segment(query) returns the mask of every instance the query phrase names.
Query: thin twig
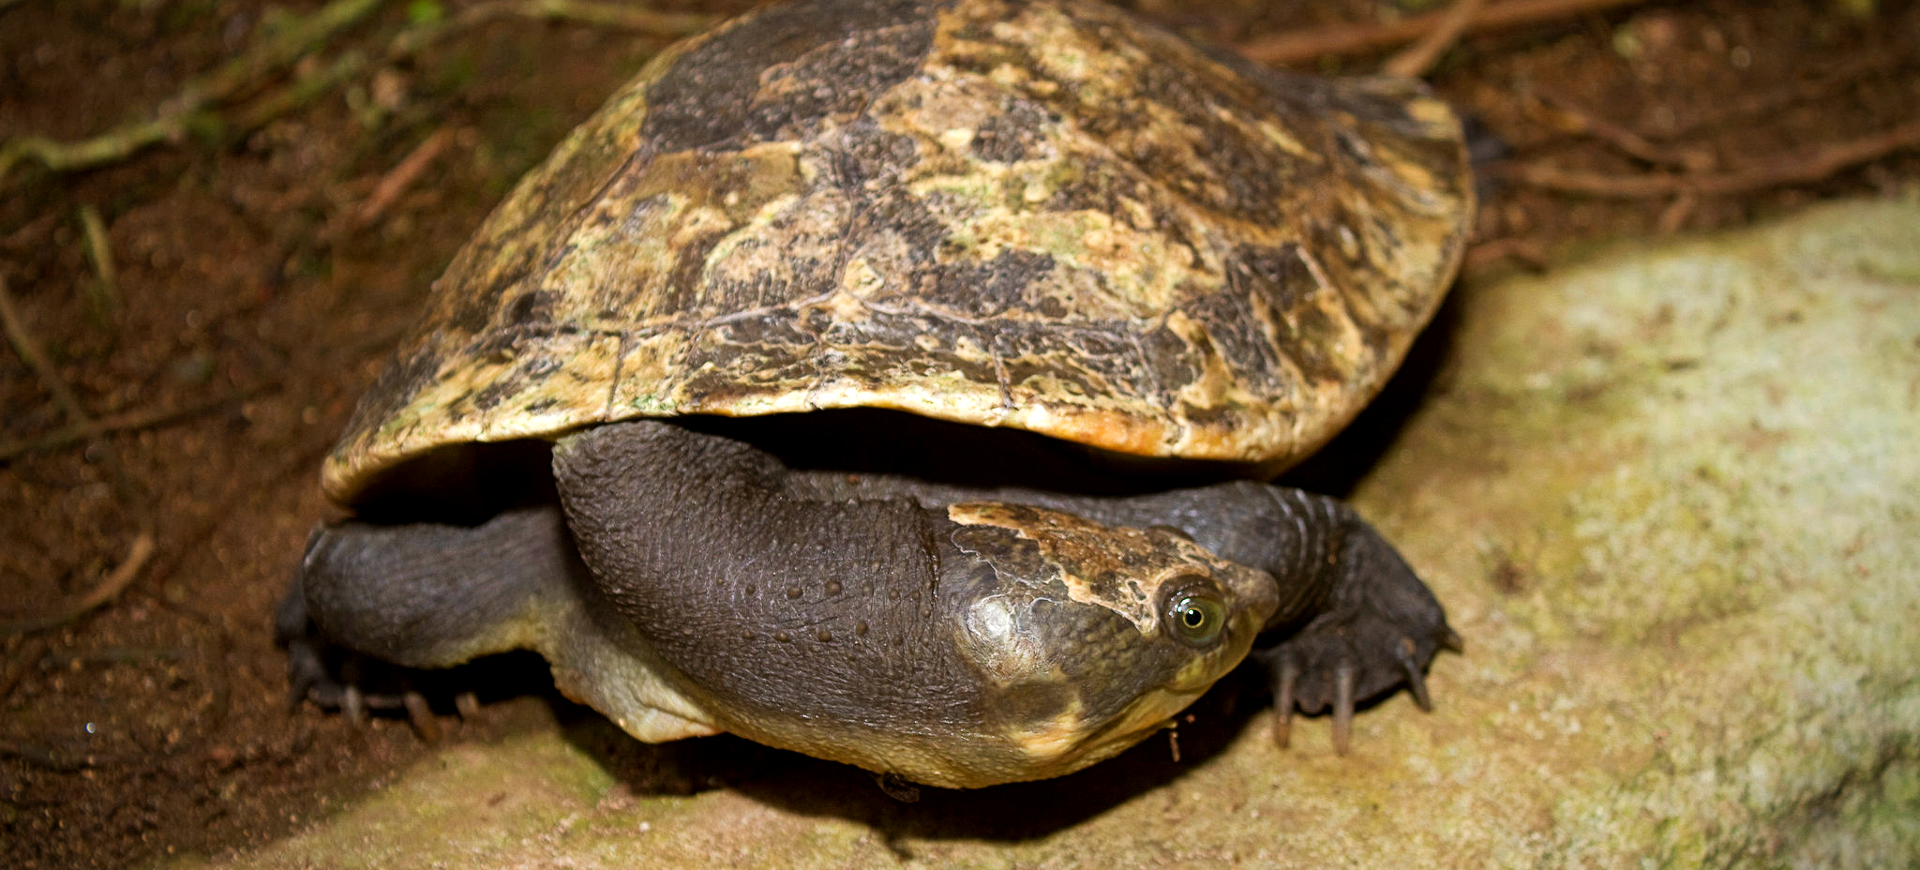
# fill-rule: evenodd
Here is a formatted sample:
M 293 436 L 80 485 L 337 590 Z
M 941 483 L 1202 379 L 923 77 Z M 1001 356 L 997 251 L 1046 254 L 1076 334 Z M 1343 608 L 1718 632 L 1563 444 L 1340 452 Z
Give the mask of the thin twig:
M 1544 95 L 1535 94 L 1522 97 L 1521 106 L 1527 113 L 1548 126 L 1565 133 L 1594 137 L 1639 160 L 1658 166 L 1670 166 L 1697 172 L 1708 171 L 1714 162 L 1712 156 L 1702 150 L 1660 145 L 1616 123 L 1591 114 L 1565 101 Z
M 1538 242 L 1530 238 L 1517 236 L 1486 240 L 1471 245 L 1466 252 L 1462 269 L 1469 272 L 1484 268 L 1493 263 L 1510 259 L 1518 262 L 1530 270 L 1541 271 L 1548 266 L 1548 255 Z
M 21 455 L 55 449 L 80 441 L 108 434 L 162 427 L 201 415 L 268 390 L 272 384 L 263 384 L 171 408 L 145 408 L 88 420 L 36 438 L 23 438 L 0 443 L 0 463 L 5 463 Z
M 1457 0 L 1444 12 L 1435 27 L 1410 47 L 1389 59 L 1382 65 L 1382 73 L 1405 78 L 1417 78 L 1425 75 L 1448 49 L 1457 43 L 1476 13 L 1484 6 L 1485 0 Z
M 16 621 L 0 623 L 0 631 L 11 633 L 37 631 L 62 625 L 109 601 L 132 583 L 155 550 L 155 539 L 151 532 L 142 531 L 132 540 L 127 557 L 94 588 L 84 595 L 51 613 Z
M 364 229 L 377 221 L 408 188 L 412 186 L 439 155 L 454 141 L 454 130 L 443 126 L 430 135 L 382 177 L 371 193 L 355 213 L 351 223 L 354 230 Z
M 21 319 L 4 275 L 0 275 L 0 326 L 4 326 L 7 338 L 17 354 L 31 367 L 73 425 L 87 425 L 91 420 L 65 381 L 61 378 L 36 341 L 27 331 Z
M 1516 182 L 1543 189 L 1609 198 L 1646 198 L 1688 193 L 1699 195 L 1726 195 L 1785 185 L 1821 181 L 1842 170 L 1910 148 L 1920 147 L 1920 121 L 1913 121 L 1886 131 L 1844 142 L 1826 145 L 1803 153 L 1774 158 L 1742 169 L 1716 173 L 1660 173 L 1629 175 L 1612 175 L 1569 170 L 1539 164 L 1521 164 L 1503 168 L 1499 174 Z
M 580 0 L 504 0 L 484 5 L 501 7 L 500 13 L 545 20 L 565 20 L 588 24 L 617 27 L 662 36 L 682 36 L 701 31 L 712 25 L 716 19 L 707 15 L 661 12 L 609 3 L 587 2 Z
M 119 308 L 120 298 L 116 264 L 105 225 L 97 208 L 89 204 L 79 207 L 78 215 L 84 234 L 86 255 L 94 269 L 98 280 L 94 294 L 94 305 L 97 315 L 104 319 L 109 318 Z
M 1393 22 L 1345 25 L 1313 30 L 1276 34 L 1243 42 L 1237 48 L 1242 55 L 1259 62 L 1276 65 L 1295 64 L 1322 57 L 1372 53 L 1411 42 L 1440 27 L 1449 12 L 1441 11 Z M 1479 9 L 1464 27 L 1465 33 L 1477 33 L 1532 24 L 1643 3 L 1647 0 L 1508 0 Z

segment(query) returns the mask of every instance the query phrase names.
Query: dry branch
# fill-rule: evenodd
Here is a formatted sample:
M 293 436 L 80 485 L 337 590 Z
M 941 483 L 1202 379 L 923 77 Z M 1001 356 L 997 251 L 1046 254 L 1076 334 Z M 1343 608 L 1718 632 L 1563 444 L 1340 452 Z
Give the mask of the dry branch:
M 1667 173 L 1617 175 L 1567 170 L 1541 164 L 1520 164 L 1500 169 L 1502 177 L 1536 188 L 1608 198 L 1649 198 L 1679 194 L 1722 195 L 1739 193 L 1785 185 L 1819 182 L 1842 170 L 1907 149 L 1920 147 L 1920 121 L 1913 121 L 1883 132 L 1843 142 L 1825 145 L 1810 151 L 1772 158 L 1738 170 L 1723 172 Z
M 1273 65 L 1296 64 L 1322 57 L 1372 53 L 1412 42 L 1441 27 L 1449 14 L 1448 10 L 1392 22 L 1345 25 L 1313 30 L 1276 34 L 1247 41 L 1237 46 L 1239 52 L 1252 60 Z M 1476 10 L 1464 27 L 1464 33 L 1477 33 L 1545 22 L 1587 13 L 1640 4 L 1647 0 L 1508 0 Z
M 152 532 L 142 531 L 133 538 L 127 557 L 88 593 L 49 614 L 0 624 L 0 631 L 13 632 L 37 631 L 62 625 L 109 601 L 129 586 L 155 552 L 155 540 Z
M 32 369 L 72 424 L 83 427 L 92 421 L 68 385 L 59 375 L 21 319 L 5 277 L 0 275 L 0 324 L 15 352 Z
M 0 443 L 0 464 L 26 454 L 56 449 L 75 442 L 115 433 L 142 430 L 165 426 L 210 412 L 265 391 L 267 386 L 258 386 L 172 408 L 146 408 L 75 423 L 43 436 L 16 439 Z
M 1433 29 L 1423 36 L 1412 46 L 1391 58 L 1382 65 L 1382 71 L 1388 75 L 1415 78 L 1425 75 L 1448 49 L 1457 43 L 1475 14 L 1484 6 L 1486 0 L 1455 0 L 1454 4 L 1443 13 Z
M 364 229 L 377 221 L 408 188 L 412 186 L 439 155 L 454 141 L 453 128 L 442 127 L 426 138 L 404 158 L 383 176 L 353 216 L 351 225 L 354 230 Z

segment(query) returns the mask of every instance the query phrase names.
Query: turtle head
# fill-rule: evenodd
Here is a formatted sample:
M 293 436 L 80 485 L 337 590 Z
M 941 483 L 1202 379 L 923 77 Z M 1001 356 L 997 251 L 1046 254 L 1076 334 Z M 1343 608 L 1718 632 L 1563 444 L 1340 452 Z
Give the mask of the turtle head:
M 942 570 L 954 643 L 978 683 L 983 757 L 970 760 L 972 768 L 1019 780 L 1056 776 L 1116 755 L 1160 728 L 1242 660 L 1279 601 L 1276 582 L 1264 572 L 1219 559 L 1173 529 L 1112 528 L 1061 512 L 1019 504 L 963 503 L 948 507 L 952 542 L 962 557 L 945 561 Z

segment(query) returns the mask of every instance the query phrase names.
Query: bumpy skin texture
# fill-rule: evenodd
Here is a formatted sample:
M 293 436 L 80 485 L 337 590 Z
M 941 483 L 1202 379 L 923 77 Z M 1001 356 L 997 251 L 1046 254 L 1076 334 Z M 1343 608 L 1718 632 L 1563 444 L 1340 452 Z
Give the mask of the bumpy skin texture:
M 1264 70 L 1224 53 L 1208 54 L 1121 11 L 1082 0 L 814 0 L 762 9 L 666 51 L 522 181 L 440 279 L 430 311 L 363 404 L 323 472 L 328 495 L 350 504 L 387 469 L 447 444 L 545 437 L 612 420 L 691 414 L 755 415 L 840 407 L 887 407 L 964 423 L 1016 427 L 1124 453 L 1284 465 L 1318 447 L 1378 390 L 1437 305 L 1461 253 L 1473 197 L 1458 122 L 1415 82 L 1380 79 L 1328 80 Z
M 553 506 L 508 512 L 481 526 L 338 524 L 315 534 L 281 626 L 310 652 L 319 638 L 408 666 L 440 666 L 511 648 L 534 648 L 552 660 L 560 686 L 646 740 L 726 731 L 921 783 L 960 787 L 1056 776 L 1111 756 L 1149 734 L 1240 661 L 1263 628 L 1285 628 L 1282 654 L 1300 662 L 1298 698 L 1309 702 L 1343 670 L 1354 674 L 1363 697 L 1414 678 L 1449 632 L 1439 606 L 1379 537 L 1338 501 L 1251 481 L 1119 498 L 941 486 L 901 477 L 792 471 L 744 443 L 659 422 L 612 424 L 562 440 L 553 466 L 568 523 Z M 1221 603 L 1219 636 L 1197 644 L 1176 636 L 1169 602 L 1196 591 Z M 296 674 L 315 676 L 313 664 L 295 656 Z

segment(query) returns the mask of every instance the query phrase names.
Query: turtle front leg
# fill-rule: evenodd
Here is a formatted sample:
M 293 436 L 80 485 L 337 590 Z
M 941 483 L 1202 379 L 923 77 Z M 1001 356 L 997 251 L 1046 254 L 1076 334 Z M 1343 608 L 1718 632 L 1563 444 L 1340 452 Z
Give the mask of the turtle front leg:
M 319 526 L 310 538 L 300 566 L 276 613 L 275 640 L 287 650 L 292 699 L 342 711 L 358 722 L 369 709 L 404 709 L 417 730 L 430 740 L 438 731 L 430 710 L 406 673 L 388 665 L 437 669 L 527 645 L 529 603 L 581 570 L 557 505 L 508 511 L 477 527 L 421 523 L 388 526 L 349 521 Z M 455 696 L 463 715 L 472 713 L 472 693 Z

